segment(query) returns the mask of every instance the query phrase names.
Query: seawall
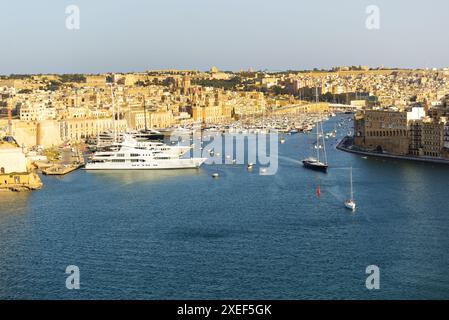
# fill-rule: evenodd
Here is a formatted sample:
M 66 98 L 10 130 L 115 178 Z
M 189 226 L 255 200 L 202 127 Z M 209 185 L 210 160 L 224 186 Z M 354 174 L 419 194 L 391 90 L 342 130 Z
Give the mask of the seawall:
M 382 158 L 397 159 L 411 161 L 415 161 L 431 163 L 435 163 L 449 165 L 449 160 L 438 158 L 425 157 L 413 156 L 405 156 L 374 152 L 360 149 L 355 147 L 353 143 L 353 137 L 347 136 L 340 141 L 336 148 L 342 151 L 360 155 L 363 156 L 368 156 Z

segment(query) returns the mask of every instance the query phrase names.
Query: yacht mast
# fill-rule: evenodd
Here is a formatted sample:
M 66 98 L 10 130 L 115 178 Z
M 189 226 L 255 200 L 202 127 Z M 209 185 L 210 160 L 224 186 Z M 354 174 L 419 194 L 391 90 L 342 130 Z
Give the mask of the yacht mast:
M 325 143 L 324 130 L 322 120 L 320 114 L 317 124 L 317 158 L 318 162 L 320 160 L 319 156 L 319 152 L 320 148 L 323 148 L 324 162 L 327 166 L 328 161 L 327 160 L 327 156 Z M 318 91 L 318 87 L 316 87 L 316 99 L 317 109 L 319 104 Z M 321 136 L 321 143 L 323 144 L 320 144 L 320 134 Z
M 127 95 L 126 86 L 123 90 L 124 97 L 123 95 L 124 108 L 128 109 L 127 110 L 127 116 L 126 127 L 127 131 L 130 131 L 131 115 L 131 107 L 128 100 Z
M 99 98 L 98 89 L 95 89 L 96 97 L 96 120 L 97 142 L 97 146 L 99 146 L 99 139 L 100 141 L 99 134 L 99 105 L 100 107 Z
M 320 161 L 320 120 L 319 118 L 316 124 L 317 132 L 317 140 L 316 144 L 317 154 L 317 160 Z M 316 102 L 318 105 L 318 89 L 316 86 Z
M 142 96 L 143 104 L 144 114 L 144 118 L 145 132 L 148 132 L 147 121 L 146 107 L 145 100 L 145 96 Z
M 350 169 L 350 200 L 354 201 L 352 200 L 354 200 L 353 193 L 353 185 L 352 170 L 352 166 Z
M 325 144 L 324 131 L 322 122 L 320 122 L 321 124 L 322 141 L 322 143 L 324 155 L 325 164 L 327 165 L 328 164 L 327 157 L 326 146 Z
M 114 134 L 114 143 L 117 143 L 117 124 L 115 110 L 114 92 L 113 91 L 113 84 L 111 84 L 111 93 L 112 111 L 113 120 Z
M 118 101 L 117 106 L 117 135 L 120 130 L 121 111 L 121 110 L 120 106 L 123 101 L 123 95 L 122 95 L 121 99 Z M 123 94 L 123 90 L 122 93 L 120 89 L 120 85 L 119 88 L 119 94 L 120 92 Z
M 262 133 L 264 129 L 264 107 L 263 100 L 261 104 L 262 110 Z

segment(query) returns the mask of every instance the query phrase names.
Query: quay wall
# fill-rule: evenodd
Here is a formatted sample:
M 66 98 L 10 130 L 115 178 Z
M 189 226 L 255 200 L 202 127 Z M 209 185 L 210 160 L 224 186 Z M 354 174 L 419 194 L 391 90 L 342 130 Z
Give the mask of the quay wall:
M 364 156 L 368 156 L 382 158 L 397 159 L 401 160 L 414 161 L 431 163 L 435 163 L 449 165 L 449 160 L 442 159 L 438 158 L 427 157 L 417 156 L 404 156 L 396 155 L 385 153 L 378 153 L 369 151 L 365 151 L 356 149 L 352 149 L 353 143 L 351 142 L 353 138 L 351 137 L 345 137 L 336 147 L 338 150 L 359 155 Z
M 41 180 L 38 175 L 34 172 L 27 173 L 20 173 L 0 174 L 0 191 L 24 191 L 41 189 L 43 185 Z

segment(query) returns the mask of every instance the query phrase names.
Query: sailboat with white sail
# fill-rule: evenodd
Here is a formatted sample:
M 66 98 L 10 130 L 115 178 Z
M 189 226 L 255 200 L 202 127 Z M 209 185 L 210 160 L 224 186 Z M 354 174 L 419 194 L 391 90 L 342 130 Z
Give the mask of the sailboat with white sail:
M 350 210 L 353 211 L 357 210 L 356 209 L 356 205 L 353 194 L 353 183 L 352 166 L 350 169 L 350 199 L 346 200 L 345 203 L 345 207 Z

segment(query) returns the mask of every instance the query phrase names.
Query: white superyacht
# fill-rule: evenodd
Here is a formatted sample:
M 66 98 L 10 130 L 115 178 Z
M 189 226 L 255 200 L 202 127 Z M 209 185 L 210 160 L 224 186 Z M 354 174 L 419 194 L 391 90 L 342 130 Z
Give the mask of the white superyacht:
M 199 168 L 208 158 L 180 158 L 192 148 L 188 146 L 169 146 L 163 143 L 147 141 L 139 141 L 131 134 L 123 134 L 122 142 L 110 146 L 107 151 L 96 152 L 85 166 L 85 170 L 137 170 L 172 169 L 186 169 Z

